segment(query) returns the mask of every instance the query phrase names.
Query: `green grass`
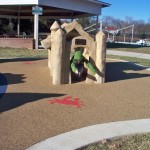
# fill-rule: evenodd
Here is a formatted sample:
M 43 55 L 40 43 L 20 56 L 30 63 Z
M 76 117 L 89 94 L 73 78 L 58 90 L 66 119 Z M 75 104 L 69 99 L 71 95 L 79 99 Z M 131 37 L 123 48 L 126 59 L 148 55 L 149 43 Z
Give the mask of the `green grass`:
M 129 52 L 142 53 L 146 54 L 150 54 L 150 47 L 145 47 L 137 45 L 133 45 L 129 44 L 131 45 L 127 44 L 115 43 L 107 43 L 107 46 L 108 50 L 124 51 Z
M 0 48 L 0 57 L 4 57 L 7 58 L 12 57 L 27 58 L 47 58 L 48 56 L 48 51 L 46 50 L 35 50 L 23 49 L 19 49 L 5 48 Z
M 132 136 L 128 136 L 117 139 L 105 140 L 92 144 L 90 144 L 90 145 L 83 148 L 77 149 L 80 150 L 150 150 L 150 133 L 146 133 L 148 134 L 140 134 Z
M 150 60 L 146 59 L 137 58 L 133 57 L 120 56 L 112 55 L 107 55 L 107 58 L 118 59 L 129 61 L 135 63 L 148 67 L 150 67 Z

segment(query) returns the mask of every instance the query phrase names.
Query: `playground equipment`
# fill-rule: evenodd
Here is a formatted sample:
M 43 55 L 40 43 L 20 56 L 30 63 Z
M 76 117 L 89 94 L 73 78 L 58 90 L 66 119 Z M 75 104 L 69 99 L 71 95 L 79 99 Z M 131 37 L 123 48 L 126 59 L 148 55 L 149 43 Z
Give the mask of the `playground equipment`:
M 108 37 L 107 37 L 109 40 L 109 34 L 112 34 L 113 36 L 112 42 L 113 40 L 114 42 L 115 36 L 116 35 L 120 32 L 118 31 L 123 31 L 129 28 L 131 28 L 131 35 L 132 33 L 131 39 L 131 43 L 133 43 L 133 39 L 134 29 L 134 24 L 120 29 L 108 30 L 107 28 L 103 29 L 102 28 L 102 21 L 98 22 L 99 25 L 100 23 L 100 28 L 99 29 L 100 31 L 104 30 L 105 31 L 108 33 Z M 94 24 L 88 27 L 84 28 L 85 31 L 89 33 L 96 30 L 95 28 L 92 28 L 98 24 Z M 124 33 L 124 42 L 126 42 L 126 36 Z
M 113 36 L 113 42 L 114 40 L 114 36 L 118 34 L 120 30 L 121 31 L 124 31 L 126 29 L 131 28 L 131 35 L 132 33 L 131 39 L 131 43 L 133 43 L 133 35 L 134 29 L 134 25 L 131 25 L 120 29 L 114 30 L 106 30 L 104 31 L 108 32 L 108 37 L 109 39 L 109 34 L 112 34 Z M 124 42 L 126 42 L 126 36 L 124 33 Z
M 74 49 L 80 47 L 84 48 L 84 54 L 87 59 L 95 66 L 99 75 L 99 79 L 98 82 L 96 81 L 94 76 L 90 70 L 88 68 L 87 72 L 86 83 L 103 83 L 105 82 L 105 73 L 106 53 L 106 37 L 104 33 L 102 32 L 98 32 L 95 37 L 95 40 L 87 33 L 83 30 L 81 25 L 76 21 L 74 21 L 68 24 L 64 23 L 64 24 L 60 26 L 56 20 L 51 27 L 50 30 L 51 30 L 51 34 L 45 39 L 41 41 L 42 46 L 46 49 L 48 49 L 48 68 L 49 66 L 51 77 L 52 75 L 53 80 L 52 80 L 54 85 L 66 84 L 71 83 L 70 74 L 70 55 L 71 51 L 74 51 Z

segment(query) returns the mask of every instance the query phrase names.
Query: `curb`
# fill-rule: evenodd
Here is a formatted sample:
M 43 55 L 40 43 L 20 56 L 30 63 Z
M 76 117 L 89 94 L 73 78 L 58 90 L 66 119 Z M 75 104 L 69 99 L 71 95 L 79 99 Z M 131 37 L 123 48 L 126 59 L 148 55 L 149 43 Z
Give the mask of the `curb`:
M 143 119 L 139 120 L 136 120 L 124 121 L 107 123 L 95 125 L 90 126 L 75 130 L 49 138 L 28 148 L 27 150 L 72 150 L 88 145 L 92 143 L 106 139 L 109 139 L 124 136 L 141 133 L 145 133 L 150 132 L 150 119 Z

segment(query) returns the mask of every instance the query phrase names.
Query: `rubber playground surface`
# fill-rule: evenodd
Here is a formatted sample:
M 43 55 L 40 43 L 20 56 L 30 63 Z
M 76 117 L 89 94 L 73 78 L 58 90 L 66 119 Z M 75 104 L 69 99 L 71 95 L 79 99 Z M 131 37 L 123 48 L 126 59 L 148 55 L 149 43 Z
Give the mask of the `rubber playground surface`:
M 145 70 L 145 68 L 131 64 L 131 63 L 114 60 L 107 60 L 106 71 L 106 84 L 86 84 L 83 82 L 65 85 L 52 85 L 52 81 L 49 70 L 47 66 L 47 59 L 32 60 L 30 59 L 1 59 L 0 62 L 0 132 L 0 149 L 5 150 L 23 150 L 43 140 L 56 135 L 84 127 L 97 124 L 119 121 L 150 118 L 150 71 Z

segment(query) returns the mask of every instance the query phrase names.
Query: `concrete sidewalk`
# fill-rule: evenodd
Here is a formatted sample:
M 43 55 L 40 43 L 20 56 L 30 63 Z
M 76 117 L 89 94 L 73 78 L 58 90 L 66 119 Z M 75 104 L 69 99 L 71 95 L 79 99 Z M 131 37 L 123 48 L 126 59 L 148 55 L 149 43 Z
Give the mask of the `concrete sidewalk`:
M 115 122 L 100 124 L 95 125 L 86 127 L 68 132 L 52 137 L 32 146 L 25 150 L 75 150 L 87 145 L 103 140 L 108 139 L 114 138 L 118 138 L 122 136 L 134 135 L 137 134 L 146 133 L 150 133 L 150 119 L 140 119 L 142 120 L 137 120 L 125 121 Z
M 150 54 L 137 53 L 131 52 L 118 51 L 112 50 L 107 50 L 107 54 L 113 55 L 124 56 L 133 57 L 145 59 L 149 59 L 150 61 Z

